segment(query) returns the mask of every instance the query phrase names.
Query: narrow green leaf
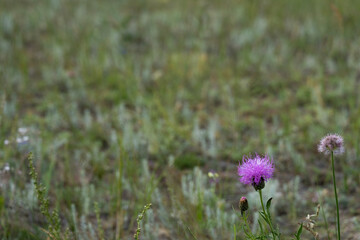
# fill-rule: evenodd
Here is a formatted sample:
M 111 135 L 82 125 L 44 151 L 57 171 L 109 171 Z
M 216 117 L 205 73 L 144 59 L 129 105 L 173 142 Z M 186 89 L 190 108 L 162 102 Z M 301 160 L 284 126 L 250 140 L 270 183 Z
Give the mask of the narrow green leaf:
M 302 222 L 298 230 L 296 235 L 297 239 L 300 239 L 300 236 L 302 232 L 303 225 Z
M 266 206 L 266 207 L 269 212 L 269 209 L 271 205 L 272 198 L 271 198 L 267 201 Z
M 260 220 L 258 220 L 259 225 L 261 232 L 261 234 L 264 234 L 263 227 Z
M 267 215 L 262 212 L 260 212 L 261 217 L 268 223 L 269 223 L 268 217 L 266 216 Z
M 234 231 L 234 240 L 236 240 L 236 236 L 237 230 L 236 229 L 236 225 L 234 223 L 233 227 Z

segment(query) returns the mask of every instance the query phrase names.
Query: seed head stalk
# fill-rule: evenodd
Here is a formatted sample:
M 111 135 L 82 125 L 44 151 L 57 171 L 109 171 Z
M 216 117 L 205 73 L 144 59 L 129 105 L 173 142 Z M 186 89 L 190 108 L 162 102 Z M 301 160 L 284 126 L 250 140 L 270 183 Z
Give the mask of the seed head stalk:
M 339 209 L 338 200 L 336 184 L 335 172 L 334 163 L 334 153 L 335 152 L 331 151 L 332 168 L 333 174 L 333 179 L 334 191 L 336 203 L 337 215 L 337 234 L 338 240 L 341 240 L 340 228 L 340 224 Z
M 339 208 L 337 192 L 336 185 L 335 169 L 334 164 L 334 155 L 340 155 L 344 153 L 344 140 L 341 135 L 335 134 L 328 134 L 328 135 L 321 139 L 321 140 L 318 146 L 318 151 L 327 155 L 331 154 L 332 169 L 333 175 L 333 181 L 335 198 L 336 202 L 337 218 L 337 240 L 341 240 L 340 227 L 340 223 Z

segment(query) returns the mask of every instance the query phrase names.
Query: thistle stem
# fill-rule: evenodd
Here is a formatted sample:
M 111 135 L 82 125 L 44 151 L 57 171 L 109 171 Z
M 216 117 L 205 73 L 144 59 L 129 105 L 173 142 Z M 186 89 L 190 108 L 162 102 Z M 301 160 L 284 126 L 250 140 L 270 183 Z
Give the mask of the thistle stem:
M 331 151 L 332 167 L 333 175 L 333 179 L 334 191 L 336 203 L 337 215 L 337 234 L 338 240 L 342 239 L 341 238 L 340 231 L 340 221 L 339 210 L 338 199 L 336 185 L 335 171 L 334 164 L 334 155 L 333 151 Z
M 272 221 L 270 217 L 265 210 L 263 202 L 262 194 L 262 190 L 260 188 L 259 192 L 261 204 L 263 211 L 264 215 L 266 216 L 268 220 L 268 224 L 270 228 L 274 240 L 276 239 L 275 236 L 272 225 Z
M 251 239 L 255 239 L 255 237 L 254 237 L 250 227 L 248 223 L 246 214 L 245 212 L 242 216 L 243 220 L 244 220 L 245 226 L 247 229 L 249 236 L 250 234 Z

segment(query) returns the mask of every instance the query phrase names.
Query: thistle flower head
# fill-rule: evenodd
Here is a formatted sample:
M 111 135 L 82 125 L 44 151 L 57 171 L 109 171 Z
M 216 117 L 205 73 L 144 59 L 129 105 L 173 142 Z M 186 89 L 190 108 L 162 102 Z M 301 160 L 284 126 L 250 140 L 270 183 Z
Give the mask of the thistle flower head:
M 242 164 L 239 164 L 238 169 L 238 174 L 240 177 L 240 182 L 254 186 L 255 190 L 260 190 L 264 187 L 267 180 L 272 178 L 274 171 L 274 164 L 270 159 L 268 155 L 262 156 L 255 154 L 255 156 L 250 157 L 245 155 L 243 158 Z
M 249 206 L 248 207 L 248 202 L 246 197 L 241 197 L 239 203 L 239 207 L 241 211 L 242 216 L 244 212 L 248 210 Z
M 331 153 L 332 152 L 336 155 L 341 155 L 344 151 L 344 141 L 342 137 L 340 135 L 336 134 L 328 134 L 328 135 L 322 138 L 318 146 L 318 151 L 327 155 Z

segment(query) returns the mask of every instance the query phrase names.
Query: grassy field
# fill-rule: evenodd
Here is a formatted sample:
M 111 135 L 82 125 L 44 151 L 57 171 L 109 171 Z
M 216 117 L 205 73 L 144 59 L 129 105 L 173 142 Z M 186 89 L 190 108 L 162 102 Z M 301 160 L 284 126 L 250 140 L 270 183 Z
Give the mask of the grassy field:
M 29 175 L 28 153 L 32 152 L 39 179 L 45 186 L 51 209 L 58 209 L 61 229 L 68 229 L 72 239 L 132 239 L 137 227 L 136 217 L 147 203 L 152 203 L 141 224 L 141 239 L 234 239 L 234 227 L 241 223 L 237 205 L 241 196 L 247 196 L 250 206 L 251 229 L 258 230 L 258 197 L 251 187 L 238 182 L 237 167 L 243 155 L 251 152 L 266 153 L 272 156 L 276 165 L 275 178 L 266 184 L 265 195 L 274 198 L 272 213 L 283 233 L 283 239 L 290 239 L 305 216 L 315 212 L 317 204 L 322 203 L 316 228 L 322 239 L 335 239 L 335 215 L 330 160 L 317 152 L 317 145 L 321 137 L 330 132 L 342 133 L 346 144 L 345 154 L 336 159 L 336 165 L 343 239 L 360 239 L 360 14 L 360 1 L 321 0 L 317 1 L 289 0 L 268 1 L 254 0 L 183 0 L 179 1 L 161 0 L 87 0 L 2 0 L 0 7 L 0 239 L 47 239 L 47 222 L 40 210 L 33 183 Z M 211 182 L 208 176 L 210 169 L 219 174 L 218 183 Z M 244 239 L 243 233 L 237 228 L 237 239 Z M 304 239 L 312 239 L 308 232 L 304 232 Z

